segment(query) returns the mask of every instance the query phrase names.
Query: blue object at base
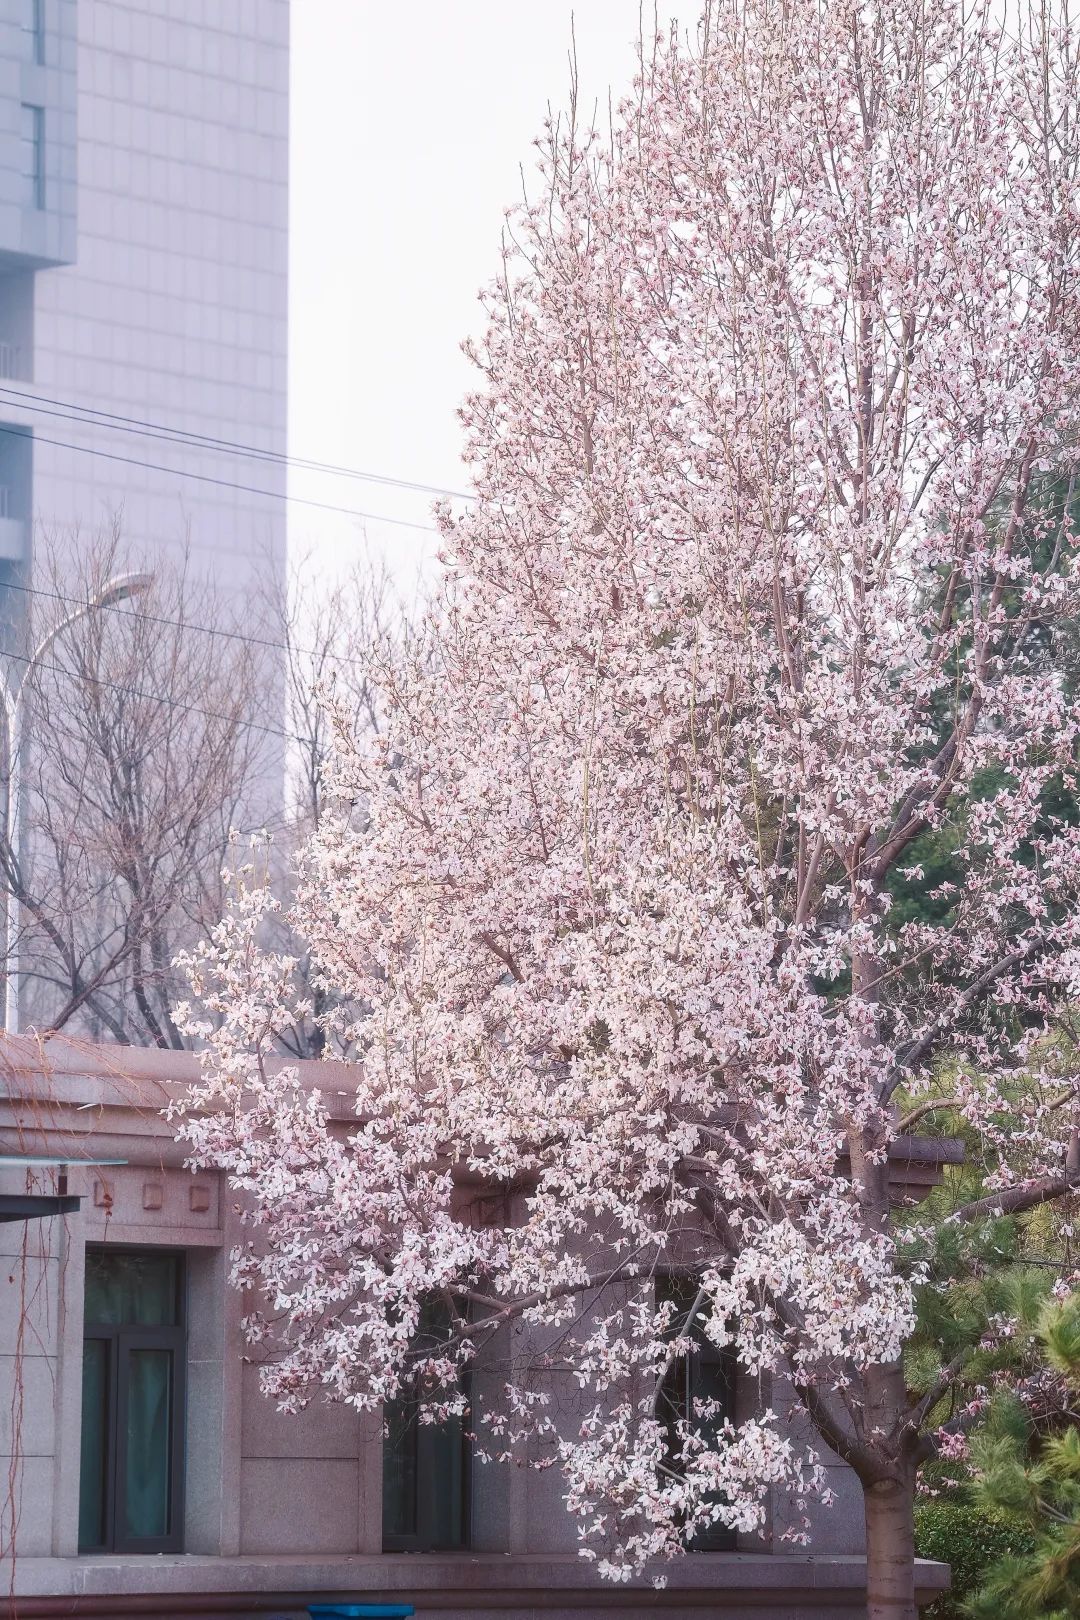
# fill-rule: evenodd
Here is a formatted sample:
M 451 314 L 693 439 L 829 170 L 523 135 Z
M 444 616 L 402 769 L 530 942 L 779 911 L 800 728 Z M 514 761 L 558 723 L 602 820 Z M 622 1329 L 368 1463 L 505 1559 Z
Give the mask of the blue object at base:
M 411 1604 L 376 1604 L 333 1603 L 309 1605 L 307 1611 L 312 1620 L 407 1620 L 416 1613 Z

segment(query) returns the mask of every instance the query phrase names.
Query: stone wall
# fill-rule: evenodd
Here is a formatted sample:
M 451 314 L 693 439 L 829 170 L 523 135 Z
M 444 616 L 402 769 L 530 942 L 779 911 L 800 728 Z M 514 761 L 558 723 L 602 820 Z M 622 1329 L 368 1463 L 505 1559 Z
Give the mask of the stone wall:
M 243 1233 L 235 1199 L 215 1176 L 190 1172 L 159 1111 L 193 1078 L 193 1060 L 186 1055 L 100 1047 L 58 1039 L 41 1049 L 32 1037 L 0 1038 L 2 1152 L 55 1155 L 68 1161 L 68 1192 L 82 1198 L 78 1213 L 0 1226 L 0 1463 L 9 1486 L 0 1503 L 0 1533 L 17 1614 L 302 1614 L 304 1595 L 335 1593 L 371 1601 L 394 1597 L 440 1615 L 638 1613 L 751 1615 L 786 1620 L 861 1614 L 865 1601 L 859 1499 L 849 1472 L 837 1461 L 832 1471 L 841 1502 L 815 1516 L 813 1546 L 802 1551 L 779 1539 L 790 1509 L 776 1501 L 765 1537 L 744 1541 L 737 1552 L 691 1555 L 669 1568 L 667 1588 L 603 1586 L 576 1553 L 576 1534 L 553 1471 L 479 1463 L 472 1469 L 472 1552 L 450 1555 L 381 1553 L 381 1441 L 379 1421 L 322 1403 L 295 1417 L 283 1416 L 262 1395 L 240 1333 L 241 1298 L 226 1282 L 227 1254 Z M 78 1556 L 77 1544 L 85 1250 L 87 1243 L 182 1249 L 187 1259 L 188 1307 L 185 1534 L 183 1554 Z M 55 1191 L 53 1168 L 0 1169 L 0 1192 Z M 926 1566 L 926 1595 L 944 1583 L 944 1569 Z M 320 1064 L 301 1065 L 305 1084 L 325 1079 Z M 125 1160 L 116 1167 L 81 1165 L 88 1158 Z M 744 1406 L 759 1397 L 747 1383 L 738 1396 Z

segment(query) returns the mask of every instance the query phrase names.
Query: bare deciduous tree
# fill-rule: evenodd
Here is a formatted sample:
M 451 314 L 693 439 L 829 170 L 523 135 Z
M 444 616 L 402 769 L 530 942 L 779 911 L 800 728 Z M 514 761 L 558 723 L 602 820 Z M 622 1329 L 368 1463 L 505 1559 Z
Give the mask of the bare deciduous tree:
M 186 1045 L 171 1010 L 185 988 L 172 967 L 176 953 L 200 940 L 221 916 L 235 833 L 267 831 L 274 888 L 290 897 L 296 853 L 327 813 L 322 771 L 329 751 L 328 695 L 357 733 L 377 731 L 381 724 L 367 661 L 373 648 L 399 637 L 405 622 L 385 569 L 365 563 L 329 587 L 309 565 L 299 564 L 286 582 L 239 610 L 183 557 L 173 564 L 154 558 L 151 587 L 136 600 L 88 610 L 111 579 L 144 565 L 114 530 L 86 544 L 65 540 L 40 547 L 33 588 L 25 592 L 26 610 L 6 652 L 11 687 L 23 680 L 19 834 L 9 841 L 0 825 L 0 887 L 18 900 L 19 926 L 10 967 L 19 966 L 21 1020 L 44 1029 L 74 1029 L 131 1044 Z M 301 1012 L 284 1045 L 297 1056 L 321 1054 L 327 990 L 312 973 L 308 954 L 280 923 L 275 944 L 295 956 Z M 61 624 L 62 631 L 39 658 L 32 652 Z
M 78 605 L 94 601 L 108 580 L 138 564 L 114 532 L 84 546 L 44 546 L 22 631 L 25 650 L 9 653 L 14 681 L 25 672 L 20 835 L 11 842 L 0 832 L 0 882 L 18 898 L 21 916 L 17 948 L 23 1018 L 45 1028 L 78 1027 L 125 1042 L 179 1047 L 184 1042 L 172 1018 L 174 954 L 204 931 L 220 912 L 231 830 L 262 819 L 280 800 L 280 724 L 265 713 L 266 692 L 277 686 L 265 647 L 244 637 L 221 596 L 183 557 L 175 567 L 155 562 L 152 587 L 137 601 L 85 613 L 66 626 L 44 656 L 27 668 L 30 650 Z

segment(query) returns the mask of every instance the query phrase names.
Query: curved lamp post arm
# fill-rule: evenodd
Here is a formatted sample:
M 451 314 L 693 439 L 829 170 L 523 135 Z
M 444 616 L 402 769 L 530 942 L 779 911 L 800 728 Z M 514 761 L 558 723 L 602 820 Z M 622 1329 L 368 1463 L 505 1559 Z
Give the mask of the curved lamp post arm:
M 20 862 L 20 835 L 22 790 L 21 735 L 21 699 L 28 677 L 59 637 L 74 624 L 100 610 L 110 608 L 127 599 L 145 593 L 153 584 L 153 574 L 146 572 L 125 572 L 112 578 L 92 597 L 64 617 L 44 636 L 25 663 L 15 687 L 5 675 L 0 674 L 0 690 L 5 716 L 4 735 L 7 789 L 5 801 L 5 830 L 9 854 L 16 876 Z M 18 938 L 21 908 L 13 888 L 7 896 L 4 1029 L 9 1033 L 18 1032 L 18 989 L 19 981 Z
M 94 595 L 78 605 L 47 632 L 25 663 L 21 677 L 16 685 L 14 700 L 16 706 L 29 673 L 42 659 L 63 632 L 74 624 L 100 610 L 110 608 L 131 597 L 145 593 L 153 584 L 153 575 L 148 572 L 126 572 L 113 577 Z

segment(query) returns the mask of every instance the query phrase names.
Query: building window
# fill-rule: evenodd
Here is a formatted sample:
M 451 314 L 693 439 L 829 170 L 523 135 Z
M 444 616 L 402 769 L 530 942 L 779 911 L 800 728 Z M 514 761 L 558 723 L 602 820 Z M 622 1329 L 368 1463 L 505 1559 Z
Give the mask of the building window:
M 44 0 L 21 0 L 22 12 L 23 53 L 25 59 L 39 65 L 43 64 L 45 59 Z
M 386 1551 L 444 1551 L 464 1548 L 468 1543 L 468 1512 L 469 1448 L 460 1417 L 437 1423 L 420 1421 L 421 1392 L 389 1402 L 384 1409 L 385 1434 L 383 1460 L 383 1546 Z M 429 1343 L 433 1351 L 446 1333 L 447 1319 L 444 1308 L 434 1305 L 425 1308 L 418 1335 L 418 1347 Z
M 681 1424 L 705 1438 L 718 1432 L 725 1421 L 734 1422 L 736 1360 L 731 1348 L 720 1349 L 705 1335 L 702 1311 L 693 1312 L 700 1285 L 698 1279 L 682 1276 L 658 1277 L 656 1285 L 657 1305 L 669 1302 L 676 1308 L 667 1330 L 669 1337 L 689 1340 L 692 1348 L 672 1361 L 662 1385 L 658 1414 L 667 1426 L 673 1468 L 678 1447 Z M 718 1522 L 698 1534 L 691 1544 L 693 1550 L 730 1550 L 735 1544 L 734 1533 Z
M 45 205 L 45 172 L 44 109 L 23 103 L 20 110 L 20 129 L 22 200 L 24 206 L 36 209 L 43 209 Z
M 81 1552 L 151 1553 L 182 1549 L 182 1474 L 185 1365 L 185 1283 L 183 1255 L 159 1250 L 136 1250 L 87 1246 L 86 1255 L 79 1544 Z

